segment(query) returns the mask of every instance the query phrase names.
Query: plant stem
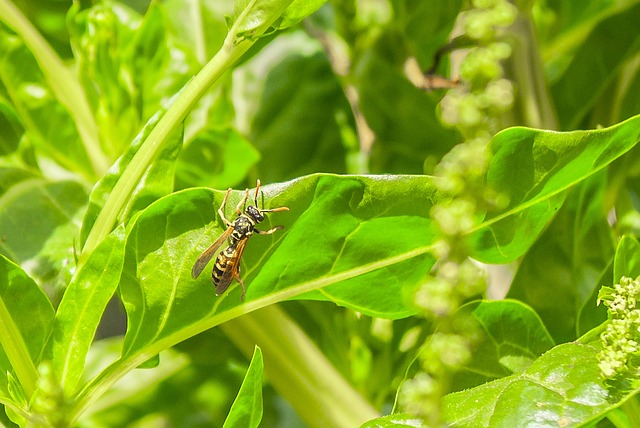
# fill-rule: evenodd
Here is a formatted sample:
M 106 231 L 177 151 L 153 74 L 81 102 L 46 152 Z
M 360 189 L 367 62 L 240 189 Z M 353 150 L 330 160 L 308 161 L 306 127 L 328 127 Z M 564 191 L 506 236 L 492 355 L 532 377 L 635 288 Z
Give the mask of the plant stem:
M 141 178 L 154 158 L 171 135 L 179 126 L 195 105 L 217 79 L 250 48 L 254 41 L 246 40 L 235 45 L 228 36 L 223 46 L 201 71 L 188 82 L 149 135 L 131 161 L 114 187 L 88 236 L 79 261 L 80 264 L 84 262 L 89 254 L 111 231 L 120 213 L 138 184 Z
M 109 161 L 102 151 L 99 140 L 98 128 L 91 113 L 91 109 L 80 84 L 77 78 L 66 66 L 42 36 L 31 23 L 10 0 L 0 0 L 0 17 L 4 23 L 16 32 L 22 39 L 31 51 L 38 62 L 43 73 L 56 97 L 72 116 L 90 162 L 95 176 L 100 176 L 107 170 Z
M 265 363 L 265 371 L 270 381 L 282 396 L 286 398 L 310 427 L 354 427 L 379 416 L 378 412 L 345 380 L 304 332 L 281 310 L 273 305 L 221 324 L 222 329 L 233 342 L 250 358 L 256 344 L 262 349 Z
M 276 11 L 271 11 L 256 28 L 256 33 L 251 37 L 247 37 L 241 34 L 241 28 L 247 25 L 245 18 L 251 14 L 256 6 L 255 1 L 250 3 L 239 16 L 229 31 L 221 48 L 196 76 L 187 83 L 143 143 L 115 185 L 88 236 L 79 259 L 79 265 L 86 261 L 87 256 L 112 230 L 120 213 L 141 179 L 144 173 L 164 144 L 191 111 L 195 105 L 209 89 L 255 42 L 284 11 L 292 1 L 281 0 Z
M 536 40 L 532 20 L 528 11 L 522 13 L 510 29 L 514 38 L 514 47 L 510 63 L 514 79 L 518 87 L 518 100 L 517 104 L 519 108 L 519 116 L 515 121 L 520 124 L 531 127 L 552 130 L 558 129 L 558 121 L 555 113 L 555 109 L 548 89 Z

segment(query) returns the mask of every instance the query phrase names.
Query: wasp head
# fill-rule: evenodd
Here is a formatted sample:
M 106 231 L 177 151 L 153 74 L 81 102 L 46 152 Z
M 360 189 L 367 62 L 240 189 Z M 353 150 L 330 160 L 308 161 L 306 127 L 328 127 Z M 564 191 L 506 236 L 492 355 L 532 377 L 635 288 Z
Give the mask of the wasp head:
M 249 205 L 246 209 L 246 211 L 247 215 L 251 217 L 256 223 L 261 223 L 264 219 L 264 214 L 257 208 L 251 205 Z

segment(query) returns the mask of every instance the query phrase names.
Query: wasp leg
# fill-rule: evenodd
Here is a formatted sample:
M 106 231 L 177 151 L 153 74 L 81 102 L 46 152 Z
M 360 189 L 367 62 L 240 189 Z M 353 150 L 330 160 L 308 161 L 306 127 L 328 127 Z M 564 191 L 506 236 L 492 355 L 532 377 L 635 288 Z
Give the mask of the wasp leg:
M 244 301 L 246 290 L 244 283 L 239 274 L 239 270 L 238 268 L 238 272 L 235 273 L 235 278 L 239 284 L 240 284 L 242 289 L 242 293 L 240 299 L 242 301 Z
M 284 229 L 284 226 L 280 225 L 278 225 L 266 231 L 262 231 L 257 229 L 254 229 L 254 232 L 261 235 L 267 235 L 272 234 L 278 230 Z
M 227 201 L 229 195 L 232 189 L 228 188 L 227 192 L 226 192 L 221 205 L 220 206 L 218 210 L 218 213 L 221 218 L 226 226 L 232 226 L 232 223 L 228 221 L 224 215 L 224 211 L 223 211 Z

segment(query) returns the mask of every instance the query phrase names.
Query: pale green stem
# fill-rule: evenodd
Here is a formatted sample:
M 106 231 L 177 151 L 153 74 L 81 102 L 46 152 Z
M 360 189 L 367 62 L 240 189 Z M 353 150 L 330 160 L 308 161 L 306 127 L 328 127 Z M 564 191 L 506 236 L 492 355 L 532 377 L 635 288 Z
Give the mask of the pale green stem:
M 268 379 L 282 396 L 286 398 L 309 427 L 341 427 L 348 428 L 360 426 L 365 422 L 380 416 L 367 400 L 352 387 L 326 358 L 306 334 L 281 310 L 275 306 L 269 306 L 225 323 L 220 326 L 227 336 L 250 358 L 256 344 L 263 350 L 265 370 Z
M 42 36 L 31 23 L 10 0 L 0 0 L 0 19 L 20 36 L 37 60 L 43 73 L 56 97 L 73 118 L 74 122 L 85 148 L 96 176 L 100 176 L 107 170 L 109 163 L 100 146 L 98 128 L 91 113 L 91 109 L 80 84 L 75 75 L 65 66 L 63 62 Z
M 516 120 L 518 124 L 535 128 L 553 130 L 558 129 L 558 123 L 553 102 L 550 95 L 543 68 L 531 18 L 529 14 L 522 13 L 511 28 L 515 44 L 510 63 L 512 67 L 513 77 L 517 85 L 517 105 L 520 111 L 515 113 L 521 116 Z
M 96 220 L 88 236 L 80 258 L 79 263 L 83 263 L 91 252 L 112 230 L 118 215 L 129 199 L 144 173 L 173 131 L 176 130 L 195 105 L 217 79 L 250 48 L 254 41 L 246 40 L 236 45 L 228 38 L 224 45 L 199 73 L 190 80 L 147 138 L 133 158 L 114 187 L 108 199 Z

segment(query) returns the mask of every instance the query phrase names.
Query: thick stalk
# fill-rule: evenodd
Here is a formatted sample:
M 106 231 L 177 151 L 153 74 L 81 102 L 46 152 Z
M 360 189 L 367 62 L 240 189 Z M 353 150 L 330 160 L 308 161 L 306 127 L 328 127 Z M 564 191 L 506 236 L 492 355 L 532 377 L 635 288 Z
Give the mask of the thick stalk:
M 307 425 L 311 427 L 341 427 L 350 428 L 359 426 L 365 422 L 379 416 L 378 412 L 348 383 L 302 330 L 281 310 L 275 306 L 269 306 L 220 325 L 227 336 L 250 358 L 256 344 L 261 347 L 264 356 L 265 372 L 269 380 L 280 394 L 287 399 Z

